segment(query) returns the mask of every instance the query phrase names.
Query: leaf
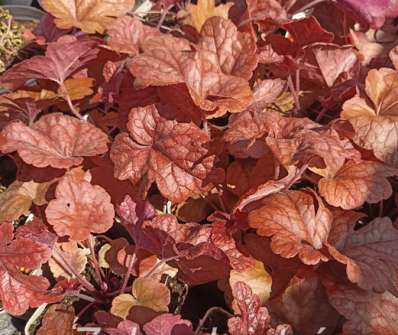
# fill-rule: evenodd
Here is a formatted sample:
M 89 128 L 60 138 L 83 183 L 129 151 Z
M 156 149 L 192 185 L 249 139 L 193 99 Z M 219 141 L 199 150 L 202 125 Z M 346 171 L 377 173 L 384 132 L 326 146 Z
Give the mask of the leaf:
M 130 16 L 123 16 L 116 19 L 107 29 L 107 33 L 109 37 L 107 44 L 111 49 L 115 51 L 121 53 L 125 53 L 135 57 L 139 52 L 139 48 L 142 42 L 147 38 L 157 33 L 157 30 L 154 29 L 143 24 L 138 18 Z
M 75 314 L 73 306 L 67 306 L 63 304 L 54 304 L 49 307 L 44 316 L 42 320 L 42 324 L 38 330 L 36 335 L 71 335 L 75 334 L 73 327 L 74 322 Z
M 107 243 L 103 245 L 102 246 L 98 252 L 98 262 L 100 267 L 105 268 L 110 268 L 110 266 L 106 259 L 106 253 L 111 249 L 111 245 Z
M 291 280 L 303 264 L 296 258 L 290 259 L 283 258 L 273 252 L 270 245 L 270 238 L 261 237 L 254 233 L 248 233 L 243 236 L 243 245 L 250 255 L 263 263 L 266 269 L 271 273 L 272 277 L 271 298 L 272 299 L 280 295 L 288 286 Z
M 48 246 L 44 244 L 35 242 L 29 239 L 21 237 L 13 238 L 13 227 L 11 223 L 4 223 L 0 225 L 0 275 L 1 279 L 0 284 L 0 300 L 5 310 L 14 315 L 21 315 L 30 307 L 37 307 L 43 303 L 48 302 L 54 302 L 61 299 L 63 295 L 53 294 L 47 291 L 49 284 L 48 280 L 41 276 L 29 276 L 18 272 L 21 267 L 28 269 L 35 269 L 39 267 L 49 259 L 51 252 Z
M 351 335 L 395 335 L 398 324 L 395 316 L 398 311 L 398 298 L 387 292 L 380 294 L 364 291 L 359 289 L 341 285 L 331 284 L 327 289 L 330 302 L 337 311 L 345 317 L 346 321 L 343 327 L 344 334 Z
M 63 295 L 56 292 L 48 291 L 49 286 L 49 282 L 45 277 L 41 276 L 26 275 L 16 271 L 17 270 L 6 270 L 0 269 L 0 275 L 1 279 L 0 286 L 0 300 L 4 309 L 13 315 L 23 315 L 30 307 L 33 308 L 38 307 L 44 303 L 51 303 L 60 301 L 63 297 Z
M 162 275 L 165 274 L 172 278 L 176 277 L 177 273 L 178 273 L 178 269 L 171 266 L 166 263 L 161 261 L 160 259 L 153 255 L 146 258 L 142 260 L 139 264 L 139 277 L 149 277 L 157 280 L 161 282 Z
M 398 116 L 398 106 L 395 102 L 398 95 L 398 73 L 394 70 L 386 68 L 382 68 L 378 70 L 374 69 L 370 70 L 366 79 L 366 92 L 372 103 L 371 105 L 362 97 L 356 96 L 344 103 L 341 118 L 349 120 L 355 131 L 354 142 L 364 149 L 373 150 L 375 156 L 382 161 L 394 166 L 398 166 L 398 134 L 397 130 Z
M 386 18 L 395 18 L 398 14 L 398 7 L 396 2 L 390 0 L 381 2 L 374 0 L 368 0 L 364 2 L 356 0 L 338 0 L 339 5 L 347 11 L 352 14 L 354 14 L 355 18 L 375 29 L 381 28 L 385 22 Z
M 396 175 L 397 171 L 385 165 L 371 161 L 348 161 L 335 175 L 328 178 L 322 178 L 319 182 L 319 192 L 329 204 L 336 207 L 340 207 L 344 209 L 353 209 L 362 206 L 365 202 L 372 203 L 377 203 L 390 197 L 392 193 L 392 189 L 387 177 Z
M 321 261 L 327 261 L 328 257 L 321 250 L 326 241 L 331 227 L 332 219 L 332 215 L 315 193 L 307 191 L 285 191 L 270 195 L 262 200 L 261 207 L 250 212 L 248 218 L 250 227 L 255 228 L 260 236 L 272 236 L 271 248 L 275 253 L 287 258 L 295 257 L 297 254 L 301 261 L 309 265 L 317 264 Z
M 93 87 L 95 79 L 88 77 L 81 78 L 75 78 L 69 79 L 65 81 L 63 86 L 58 89 L 58 95 L 63 97 L 66 101 L 68 97 L 72 100 L 78 100 L 90 95 L 93 93 L 92 87 Z
M 250 287 L 243 282 L 236 282 L 232 289 L 234 298 L 235 310 L 239 316 L 228 319 L 228 328 L 231 335 L 259 335 L 264 334 L 266 330 L 270 327 L 271 318 L 266 307 L 260 307 L 260 301 L 257 295 L 254 295 Z
M 231 287 L 234 287 L 237 282 L 243 282 L 252 289 L 252 293 L 259 297 L 260 304 L 263 305 L 267 301 L 269 297 L 271 292 L 272 278 L 270 274 L 266 271 L 262 262 L 256 260 L 254 268 L 248 269 L 244 271 L 231 270 L 230 274 L 229 283 Z
M 22 215 L 27 215 L 30 209 L 33 204 L 41 206 L 47 203 L 45 196 L 48 189 L 54 181 L 43 183 L 35 183 L 34 181 L 24 182 L 16 181 L 10 185 L 4 193 L 0 193 L 0 222 L 17 220 Z
M 248 0 L 247 2 L 249 17 L 257 24 L 261 31 L 266 31 L 276 23 L 280 24 L 286 22 L 288 17 L 286 10 L 279 1 L 275 0 Z
M 319 42 L 329 43 L 333 41 L 334 37 L 333 33 L 326 30 L 322 27 L 317 19 L 313 16 L 309 16 L 302 19 L 296 20 L 292 20 L 285 24 L 284 23 L 284 28 L 288 31 L 296 45 L 300 47 L 314 43 Z
M 270 301 L 269 306 L 270 310 L 278 316 L 282 320 L 288 323 L 293 327 L 295 332 L 304 335 L 312 335 L 317 333 L 320 329 L 324 329 L 323 332 L 328 335 L 334 334 L 339 322 L 340 316 L 329 303 L 327 297 L 326 293 L 319 277 L 313 273 L 308 273 L 302 276 L 298 275 L 292 279 L 283 294 L 275 299 Z
M 135 0 L 109 0 L 105 1 L 95 0 L 80 1 L 76 0 L 43 0 L 42 5 L 45 10 L 55 17 L 55 23 L 58 28 L 65 29 L 76 27 L 87 33 L 103 33 L 109 24 L 113 22 L 113 18 L 121 16 L 125 14 L 134 7 Z
M 215 0 L 198 0 L 197 4 L 188 4 L 185 9 L 180 11 L 178 14 L 179 17 L 184 17 L 183 22 L 196 28 L 197 31 L 201 31 L 201 30 L 207 19 L 214 17 L 220 17 L 228 20 L 228 13 L 233 4 L 232 2 L 228 2 L 224 4 L 220 4 L 217 6 L 215 6 Z
M 109 328 L 107 327 L 103 329 L 107 334 L 112 335 L 132 335 L 130 334 L 138 335 L 142 335 L 142 333 L 138 324 L 132 321 L 129 320 L 125 320 L 118 323 L 117 328 Z
M 212 167 L 214 157 L 207 156 L 207 150 L 202 146 L 209 141 L 208 135 L 193 124 L 180 123 L 163 119 L 159 114 L 155 106 L 151 105 L 143 108 L 131 109 L 127 126 L 130 134 L 122 133 L 116 137 L 111 149 L 110 156 L 115 165 L 115 176 L 121 180 L 129 179 L 134 185 L 145 177 L 149 185 L 155 181 L 160 191 L 165 197 L 174 202 L 182 202 L 195 193 L 201 193 L 204 188 L 203 181 L 209 173 Z
M 81 273 L 85 270 L 87 263 L 87 257 L 90 253 L 90 250 L 87 248 L 79 248 L 75 241 L 68 241 L 70 242 L 59 243 L 58 246 L 63 252 L 64 257 L 77 273 Z M 54 254 L 48 263 L 51 272 L 55 278 L 62 277 L 69 279 L 74 277 L 64 270 L 64 268 L 59 264 L 63 264 L 63 260 L 59 258 L 58 254 Z
M 351 71 L 355 65 L 358 65 L 358 61 L 356 53 L 353 48 L 349 46 L 341 47 L 337 45 L 329 44 L 318 44 L 311 47 L 311 50 L 314 55 L 324 79 L 326 83 L 329 87 L 332 87 L 338 78 L 343 75 Z
M 176 315 L 165 313 L 157 316 L 149 322 L 144 325 L 144 331 L 146 335 L 170 335 L 174 334 L 173 329 L 177 326 L 182 325 L 180 326 L 185 326 L 190 330 L 192 329 L 192 325 L 189 321 L 181 319 L 181 315 Z M 192 335 L 186 331 L 184 334 Z
M 81 164 L 83 160 L 82 156 L 93 156 L 105 153 L 108 149 L 107 144 L 109 140 L 106 134 L 99 129 L 89 123 L 70 116 L 67 116 L 60 113 L 51 113 L 42 117 L 36 122 L 32 126 L 28 126 L 19 121 L 11 123 L 3 129 L 2 134 L 6 139 L 6 143 L 0 148 L 4 153 L 18 151 L 19 156 L 27 163 L 37 167 L 45 167 L 50 166 L 56 168 L 67 168 Z
M 149 38 L 142 45 L 144 52 L 132 59 L 129 65 L 129 69 L 136 79 L 135 83 L 141 86 L 162 86 L 185 83 L 195 104 L 209 113 L 217 111 L 217 116 L 221 116 L 228 111 L 236 113 L 241 111 L 251 103 L 252 95 L 248 82 L 244 78 L 233 75 L 233 72 L 249 78 L 256 63 L 255 54 L 255 46 L 248 34 L 239 33 L 230 21 L 217 17 L 207 21 L 201 32 L 201 41 L 197 46 L 197 52 L 192 51 L 190 44 L 185 40 L 168 35 Z M 218 31 L 222 33 L 219 40 L 213 34 Z M 243 50 L 240 41 L 244 41 L 248 48 Z M 222 58 L 217 55 L 219 51 Z M 231 45 L 225 48 L 224 45 Z
M 15 65 L 1 76 L 0 82 L 4 83 L 22 80 L 23 82 L 29 79 L 43 79 L 52 81 L 60 85 L 72 74 L 78 70 L 84 65 L 97 57 L 98 51 L 95 47 L 97 43 L 95 40 L 88 39 L 78 40 L 74 36 L 67 35 L 60 38 L 55 42 L 49 43 L 45 56 L 35 56 L 30 58 Z
M 65 175 L 58 184 L 55 193 L 55 199 L 50 201 L 45 211 L 47 219 L 59 236 L 63 236 L 68 235 L 72 241 L 79 241 L 87 239 L 91 233 L 102 233 L 108 230 L 112 226 L 115 213 L 109 194 L 100 186 L 91 184 L 91 175 L 89 171 L 84 173 L 80 168 L 76 168 Z
M 142 277 L 134 280 L 132 291 L 132 295 L 128 294 L 121 294 L 113 299 L 112 304 L 111 313 L 124 319 L 128 316 L 130 309 L 134 306 L 142 306 L 153 309 L 154 311 L 161 312 L 167 312 L 170 301 L 170 292 L 166 285 L 161 283 L 155 279 Z
M 378 292 L 383 292 L 387 290 L 396 295 L 398 294 L 398 286 L 394 278 L 398 275 L 398 266 L 396 254 L 398 253 L 397 247 L 398 231 L 393 226 L 390 218 L 386 217 L 380 218 L 376 218 L 364 227 L 358 230 L 354 230 L 354 226 L 357 220 L 345 219 L 343 215 L 340 220 L 335 220 L 330 235 L 329 240 L 336 249 L 330 248 L 330 252 L 335 259 L 342 263 L 347 265 L 347 277 L 354 283 L 358 284 L 361 288 Z
M 239 32 L 234 24 L 230 21 L 219 16 L 207 19 L 200 32 L 201 39 L 199 45 L 204 58 L 208 58 L 208 61 L 217 63 L 223 73 L 243 78 L 249 80 L 252 75 L 252 71 L 257 67 L 256 46 L 255 42 L 250 34 Z M 199 2 L 206 0 L 199 0 Z

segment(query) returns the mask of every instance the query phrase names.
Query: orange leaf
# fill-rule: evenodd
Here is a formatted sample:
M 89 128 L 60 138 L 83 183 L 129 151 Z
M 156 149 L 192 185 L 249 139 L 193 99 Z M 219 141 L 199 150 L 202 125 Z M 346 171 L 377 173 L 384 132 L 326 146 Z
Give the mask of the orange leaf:
M 225 18 L 223 19 L 228 19 L 228 13 L 233 4 L 232 2 L 228 2 L 225 4 L 221 4 L 215 7 L 215 0 L 198 0 L 197 4 L 188 4 L 185 9 L 181 10 L 178 14 L 179 17 L 184 17 L 183 22 L 187 24 L 191 25 L 196 28 L 197 31 L 200 31 L 207 19 L 215 16 Z
M 65 29 L 76 27 L 87 33 L 103 33 L 109 24 L 113 22 L 113 18 L 116 17 L 122 16 L 135 6 L 135 0 L 109 0 L 105 1 L 99 0 L 86 0 L 82 1 L 76 0 L 43 0 L 41 3 L 42 7 L 53 16 L 55 17 L 55 23 L 58 28 Z

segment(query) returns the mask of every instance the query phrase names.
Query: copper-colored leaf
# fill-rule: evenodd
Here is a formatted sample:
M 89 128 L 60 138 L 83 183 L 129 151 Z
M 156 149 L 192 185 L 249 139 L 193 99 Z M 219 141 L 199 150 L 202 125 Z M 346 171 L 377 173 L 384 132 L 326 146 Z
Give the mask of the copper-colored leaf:
M 275 253 L 279 254 L 283 257 L 290 258 L 298 255 L 303 262 L 310 265 L 328 260 L 328 258 L 321 250 L 327 239 L 331 226 L 332 216 L 328 209 L 323 204 L 321 199 L 312 192 L 308 191 L 286 191 L 273 194 L 262 200 L 261 207 L 250 212 L 248 218 L 250 226 L 256 229 L 258 234 L 262 236 L 272 236 L 271 248 Z
M 143 40 L 156 33 L 157 30 L 143 24 L 138 18 L 130 16 L 124 16 L 115 20 L 107 29 L 107 33 L 109 37 L 107 45 L 113 50 L 117 52 L 129 54 L 129 55 L 133 56 L 138 54 L 140 45 Z
M 76 27 L 87 33 L 103 33 L 109 24 L 112 23 L 114 17 L 118 17 L 123 15 L 134 7 L 135 0 L 109 0 L 105 1 L 97 0 L 86 0 L 82 1 L 76 0 L 43 0 L 41 4 L 45 10 L 55 17 L 55 23 L 58 28 L 65 29 Z
M 204 110 L 210 112 L 217 110 L 216 116 L 224 115 L 227 111 L 234 112 L 239 112 L 249 105 L 252 98 L 252 94 L 246 78 L 250 78 L 251 72 L 256 65 L 255 50 L 255 45 L 251 39 L 250 35 L 237 32 L 236 27 L 227 20 L 216 17 L 207 21 L 201 32 L 201 39 L 194 52 L 187 40 L 173 37 L 169 35 L 149 38 L 142 45 L 144 52 L 132 59 L 129 69 L 136 78 L 136 83 L 144 86 L 153 85 L 169 85 L 181 83 L 185 83 L 195 104 Z
M 374 69 L 369 71 L 366 81 L 366 92 L 372 104 L 369 104 L 364 98 L 357 96 L 345 102 L 343 106 L 341 117 L 350 121 L 355 131 L 355 135 L 354 139 L 355 143 L 364 148 L 373 151 L 376 157 L 385 162 L 394 166 L 398 166 L 398 133 L 397 129 L 398 119 L 398 105 L 395 103 L 398 95 L 398 72 L 388 68 L 382 68 L 378 70 Z
M 130 134 L 124 133 L 118 135 L 113 143 L 111 151 L 111 158 L 115 165 L 115 176 L 120 180 L 129 179 L 135 184 L 145 177 L 151 183 L 155 180 L 160 191 L 163 195 L 174 202 L 181 202 L 196 193 L 200 193 L 203 188 L 203 181 L 207 176 L 211 169 L 214 157 L 206 157 L 207 151 L 203 146 L 209 139 L 208 135 L 193 124 L 180 123 L 163 119 L 159 114 L 154 105 L 143 108 L 137 108 L 130 110 L 128 126 Z
M 45 211 L 48 222 L 52 225 L 59 236 L 69 235 L 72 240 L 78 241 L 87 239 L 91 233 L 102 233 L 108 230 L 112 226 L 115 213 L 109 194 L 100 186 L 91 184 L 91 174 L 87 171 L 86 173 L 80 172 L 79 167 L 64 176 L 57 186 L 55 193 L 56 198 L 50 201 Z
M 56 168 L 66 168 L 81 164 L 83 160 L 82 156 L 93 156 L 105 153 L 108 149 L 107 144 L 109 140 L 106 134 L 99 129 L 89 123 L 70 116 L 67 116 L 60 113 L 53 113 L 44 116 L 37 121 L 32 126 L 28 126 L 21 122 L 13 122 L 3 129 L 2 134 L 6 139 L 6 143 L 0 148 L 4 153 L 16 151 L 24 161 L 37 167 L 43 167 L 50 166 Z
M 218 64 L 223 73 L 243 78 L 247 80 L 251 78 L 252 72 L 257 65 L 256 50 L 256 45 L 253 37 L 249 34 L 239 32 L 234 24 L 229 20 L 217 16 L 209 19 L 204 24 L 200 33 L 201 37 L 199 45 L 204 56 L 210 62 L 214 62 Z
M 319 192 L 331 206 L 340 207 L 344 209 L 353 209 L 362 206 L 365 202 L 372 203 L 377 203 L 382 200 L 389 198 L 392 193 L 392 189 L 387 177 L 398 174 L 396 170 L 377 162 L 369 161 L 348 161 L 334 176 L 327 178 L 322 178 L 319 182 Z
M 337 45 L 329 44 L 318 44 L 310 48 L 315 57 L 317 63 L 325 81 L 328 86 L 332 87 L 340 76 L 348 73 L 353 70 L 354 66 L 358 64 L 357 56 L 354 50 L 351 46 L 347 46 L 341 47 Z
M 44 316 L 42 320 L 42 324 L 38 330 L 36 335 L 71 335 L 75 334 L 73 327 L 74 322 L 75 314 L 73 306 L 68 306 L 61 304 L 54 304 L 49 307 Z
M 362 228 L 354 231 L 354 225 L 356 220 L 344 220 L 344 213 L 339 220 L 335 220 L 330 235 L 329 240 L 336 248 L 329 248 L 332 255 L 340 262 L 347 265 L 347 275 L 350 280 L 366 290 L 374 290 L 380 292 L 388 290 L 397 296 L 398 293 L 398 285 L 395 279 L 398 275 L 397 249 L 398 231 L 393 226 L 391 220 L 387 217 L 377 218 Z

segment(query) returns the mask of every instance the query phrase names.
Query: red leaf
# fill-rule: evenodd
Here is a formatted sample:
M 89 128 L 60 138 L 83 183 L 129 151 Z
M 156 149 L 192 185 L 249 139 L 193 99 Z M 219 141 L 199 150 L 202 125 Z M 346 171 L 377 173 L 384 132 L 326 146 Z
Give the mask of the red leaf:
M 91 178 L 90 171 L 85 173 L 77 167 L 65 175 L 59 183 L 54 194 L 56 198 L 50 201 L 45 211 L 48 222 L 52 225 L 59 236 L 69 235 L 72 240 L 80 241 L 88 238 L 91 233 L 102 233 L 108 230 L 112 226 L 115 213 L 109 194 L 100 186 L 90 184 Z
M 129 115 L 128 127 L 130 134 L 124 133 L 118 135 L 113 143 L 110 154 L 115 166 L 115 176 L 122 180 L 129 179 L 134 185 L 142 179 L 147 180 L 148 186 L 155 180 L 161 193 L 167 198 L 174 202 L 181 202 L 196 193 L 201 193 L 204 189 L 203 181 L 209 173 L 215 157 L 206 157 L 207 151 L 203 146 L 209 141 L 208 135 L 193 124 L 180 123 L 166 120 L 160 117 L 154 105 L 143 108 L 132 109 Z
M 178 325 L 187 325 L 188 329 L 192 329 L 191 323 L 189 321 L 181 319 L 181 316 L 177 315 L 170 314 L 162 314 L 156 317 L 151 321 L 145 324 L 143 328 L 146 335 L 172 335 L 173 329 Z
M 257 295 L 253 295 L 251 288 L 242 282 L 237 282 L 232 289 L 235 303 L 237 310 L 238 316 L 228 319 L 228 328 L 231 335 L 263 335 L 268 328 L 270 328 L 270 324 L 271 318 L 266 307 L 260 307 L 260 301 Z
M 97 57 L 98 50 L 94 48 L 97 43 L 95 40 L 88 39 L 84 40 L 77 40 L 74 36 L 69 35 L 60 37 L 56 42 L 49 43 L 45 56 L 36 56 L 17 64 L 0 77 L 0 83 L 12 82 L 20 80 L 25 81 L 29 79 L 44 79 L 53 81 L 60 85 L 72 74 L 81 68 L 86 63 Z
M 25 162 L 36 167 L 45 167 L 50 166 L 56 168 L 67 168 L 81 164 L 83 160 L 82 156 L 93 156 L 105 153 L 108 149 L 107 145 L 108 141 L 107 135 L 97 128 L 89 123 L 70 116 L 64 115 L 60 113 L 53 113 L 44 116 L 30 126 L 18 121 L 10 124 L 2 130 L 2 135 L 6 138 L 6 142 L 0 149 L 5 153 L 16 151 Z
M 44 244 L 38 243 L 23 237 L 18 237 L 13 240 L 13 226 L 9 223 L 4 223 L 0 225 L 0 275 L 1 279 L 0 284 L 0 300 L 4 308 L 10 313 L 16 315 L 23 314 L 29 307 L 36 307 L 45 302 L 54 302 L 59 300 L 62 296 L 48 292 L 49 283 L 47 279 L 41 276 L 29 276 L 19 272 L 19 268 L 23 267 L 30 269 L 34 269 L 38 267 L 49 259 L 51 255 L 50 249 Z
M 326 42 L 324 43 L 332 42 L 334 38 L 334 34 L 324 30 L 320 24 L 315 17 L 311 16 L 300 20 L 295 20 L 285 24 L 284 26 L 292 37 L 297 46 L 300 47 L 311 44 L 317 42 Z

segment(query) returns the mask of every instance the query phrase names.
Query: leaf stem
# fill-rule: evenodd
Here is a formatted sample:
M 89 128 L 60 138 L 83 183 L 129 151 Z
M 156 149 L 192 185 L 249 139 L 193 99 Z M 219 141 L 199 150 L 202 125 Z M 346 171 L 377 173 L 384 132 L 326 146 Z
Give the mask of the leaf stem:
M 54 248 L 55 253 L 59 256 L 59 257 L 62 261 L 69 272 L 73 274 L 82 285 L 83 286 L 89 291 L 94 292 L 96 291 L 95 287 L 85 278 L 79 273 L 75 270 L 73 266 L 66 258 L 61 250 L 56 246 Z
M 125 289 L 126 289 L 129 278 L 130 278 L 131 272 L 136 260 L 136 253 L 134 253 L 132 257 L 129 260 L 128 268 L 126 274 L 125 274 L 122 286 L 120 290 L 120 294 L 124 293 Z
M 104 276 L 100 268 L 96 257 L 94 245 L 94 239 L 91 233 L 88 239 L 88 242 L 91 255 L 91 259 L 95 270 L 98 284 L 102 290 L 106 291 L 106 285 L 103 281 L 102 279 Z
M 327 2 L 330 0 L 314 0 L 310 2 L 301 7 L 292 14 L 292 17 L 295 14 L 306 11 L 307 10 L 323 2 Z

